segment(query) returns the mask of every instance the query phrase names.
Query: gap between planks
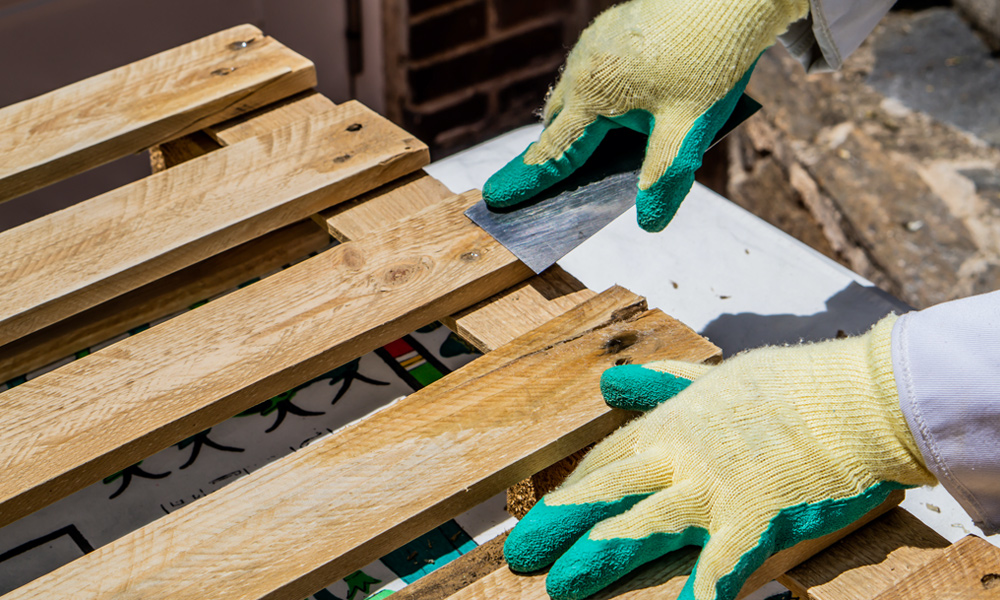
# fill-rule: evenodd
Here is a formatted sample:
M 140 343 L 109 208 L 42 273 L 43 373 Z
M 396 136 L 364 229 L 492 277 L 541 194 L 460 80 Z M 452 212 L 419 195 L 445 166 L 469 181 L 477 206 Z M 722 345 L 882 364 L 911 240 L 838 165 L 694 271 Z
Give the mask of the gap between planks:
M 657 310 L 636 315 L 644 305 L 631 293 L 615 288 L 376 414 L 275 463 L 3 597 L 7 600 L 39 596 L 62 597 L 72 589 L 72 597 L 169 597 L 180 600 L 203 597 L 205 584 L 226 588 L 231 598 L 299 599 L 336 580 L 497 493 L 519 479 L 612 431 L 627 419 L 627 413 L 606 407 L 596 385 L 602 371 L 626 355 L 637 363 L 662 358 L 700 361 L 717 353 L 717 348 Z M 631 321 L 613 322 L 616 317 L 630 315 Z

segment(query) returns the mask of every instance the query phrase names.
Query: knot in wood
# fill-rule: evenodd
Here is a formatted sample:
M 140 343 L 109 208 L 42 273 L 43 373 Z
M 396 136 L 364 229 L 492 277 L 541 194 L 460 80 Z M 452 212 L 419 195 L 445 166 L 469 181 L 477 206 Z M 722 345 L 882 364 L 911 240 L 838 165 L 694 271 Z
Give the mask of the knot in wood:
M 409 265 L 399 265 L 389 268 L 385 273 L 383 277 L 383 282 L 386 286 L 393 287 L 403 284 L 413 278 L 418 269 L 418 265 L 413 264 Z
M 985 575 L 981 578 L 981 584 L 984 589 L 993 589 L 1000 588 L 1000 574 L 994 573 L 990 573 Z
M 603 346 L 606 354 L 617 354 L 626 349 L 636 344 L 639 339 L 639 335 L 633 331 L 626 331 L 615 335 L 606 341 Z

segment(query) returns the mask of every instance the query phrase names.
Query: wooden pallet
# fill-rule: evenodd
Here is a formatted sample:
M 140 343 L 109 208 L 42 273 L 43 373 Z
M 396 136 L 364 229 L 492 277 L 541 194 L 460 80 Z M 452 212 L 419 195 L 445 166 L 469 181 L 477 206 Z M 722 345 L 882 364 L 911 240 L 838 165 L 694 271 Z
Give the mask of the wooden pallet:
M 81 488 L 437 319 L 484 352 L 485 356 L 400 402 L 7 594 L 2 598 L 204 598 L 208 582 L 236 598 L 300 599 L 609 434 L 630 416 L 605 406 L 598 391 L 597 378 L 609 365 L 663 358 L 717 360 L 719 349 L 623 288 L 593 293 L 556 268 L 538 277 L 461 214 L 479 193 L 454 194 L 419 169 L 428 162 L 427 146 L 356 102 L 337 105 L 308 89 L 315 83 L 312 63 L 250 26 L 240 26 L 0 111 L 0 202 L 130 153 L 151 149 L 154 175 L 0 235 L 0 381 L 19 375 L 308 256 L 290 268 L 1 393 L 0 526 L 8 524 Z M 501 566 L 494 541 L 451 568 L 480 559 L 479 577 L 446 570 L 404 593 L 544 598 L 542 577 L 517 577 Z M 632 597 L 674 597 L 694 556 L 684 552 L 654 563 L 610 593 Z M 850 532 L 799 545 L 774 558 L 754 577 L 755 586 L 778 576 Z M 381 474 L 377 480 L 356 477 L 359 465 Z M 806 590 L 830 577 L 797 578 Z

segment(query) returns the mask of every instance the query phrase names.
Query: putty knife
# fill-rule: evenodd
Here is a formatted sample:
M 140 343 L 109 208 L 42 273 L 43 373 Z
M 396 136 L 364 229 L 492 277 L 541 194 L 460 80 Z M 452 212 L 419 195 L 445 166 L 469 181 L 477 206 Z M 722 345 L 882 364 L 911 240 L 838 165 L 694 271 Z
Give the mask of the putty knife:
M 524 204 L 502 209 L 489 208 L 482 200 L 465 212 L 468 217 L 514 254 L 536 273 L 540 273 L 581 244 L 635 204 L 639 173 L 646 143 L 646 136 L 625 128 L 611 130 L 586 164 L 565 180 Z M 761 108 L 760 104 L 744 93 L 729 119 L 712 142 L 712 147 Z

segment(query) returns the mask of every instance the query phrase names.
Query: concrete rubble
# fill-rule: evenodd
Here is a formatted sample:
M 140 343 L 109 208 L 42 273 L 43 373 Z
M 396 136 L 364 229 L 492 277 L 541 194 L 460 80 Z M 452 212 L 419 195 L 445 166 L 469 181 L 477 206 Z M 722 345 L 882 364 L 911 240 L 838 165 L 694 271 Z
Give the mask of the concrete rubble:
M 1000 63 L 983 40 L 949 7 L 891 14 L 839 73 L 807 75 L 782 48 L 774 48 L 761 59 L 747 92 L 764 104 L 764 110 L 728 140 L 728 168 L 724 192 L 729 198 L 864 276 L 916 308 L 1000 288 L 1000 109 Z

